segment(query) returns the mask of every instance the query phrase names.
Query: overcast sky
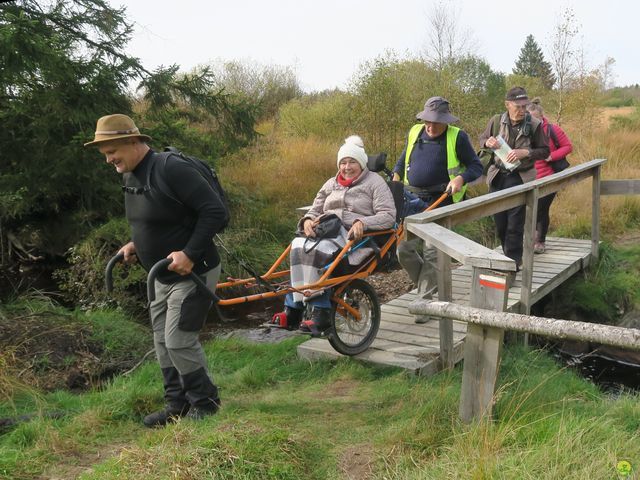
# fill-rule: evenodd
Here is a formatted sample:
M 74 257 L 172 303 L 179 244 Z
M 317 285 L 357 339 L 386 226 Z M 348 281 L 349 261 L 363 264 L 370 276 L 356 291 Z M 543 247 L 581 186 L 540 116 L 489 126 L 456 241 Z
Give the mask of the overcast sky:
M 235 0 L 185 0 L 177 1 L 139 0 L 109 0 L 113 6 L 126 6 L 128 18 L 135 23 L 135 33 L 127 52 L 140 58 L 147 69 L 153 69 L 160 65 L 179 64 L 184 71 L 213 61 L 234 60 L 293 66 L 303 89 L 307 91 L 346 87 L 361 63 L 393 49 L 399 56 L 422 54 L 427 46 L 429 31 L 429 13 L 440 0 Z M 640 84 L 640 60 L 638 34 L 640 15 L 640 2 L 629 0 L 585 0 L 577 1 L 547 0 L 526 1 L 492 0 L 446 0 L 449 10 L 458 12 L 460 30 L 469 30 L 477 46 L 475 52 L 486 59 L 494 70 L 510 73 L 528 34 L 533 34 L 549 62 L 553 35 L 561 12 L 568 6 L 573 9 L 580 33 L 575 42 L 583 47 L 590 67 L 601 65 L 607 56 L 616 59 L 613 69 L 615 85 Z

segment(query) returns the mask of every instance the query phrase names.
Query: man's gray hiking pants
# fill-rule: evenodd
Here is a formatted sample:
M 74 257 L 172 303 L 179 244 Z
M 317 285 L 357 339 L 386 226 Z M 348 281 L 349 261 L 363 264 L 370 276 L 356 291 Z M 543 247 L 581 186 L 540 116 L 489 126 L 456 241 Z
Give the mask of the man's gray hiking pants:
M 436 249 L 425 245 L 422 239 L 417 237 L 407 241 L 401 241 L 398 246 L 397 251 L 398 260 L 400 264 L 407 272 L 411 280 L 418 289 L 418 294 L 423 294 L 428 292 L 437 290 L 437 253 Z
M 212 304 L 211 300 L 197 288 L 195 283 L 186 277 L 184 281 L 168 284 L 164 284 L 156 280 L 155 284 L 156 298 L 150 305 L 150 313 L 156 354 L 164 379 L 165 399 L 168 405 L 182 409 L 187 404 L 207 409 L 219 404 L 218 390 L 208 373 L 206 357 L 199 341 L 199 334 L 206 321 L 207 314 Z M 201 275 L 209 289 L 214 290 L 221 272 L 221 265 Z

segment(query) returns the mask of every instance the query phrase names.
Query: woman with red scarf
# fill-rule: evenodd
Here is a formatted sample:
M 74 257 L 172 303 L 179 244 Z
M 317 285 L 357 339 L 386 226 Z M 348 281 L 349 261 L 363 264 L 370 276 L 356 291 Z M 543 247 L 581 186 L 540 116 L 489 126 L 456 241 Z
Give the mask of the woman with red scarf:
M 366 230 L 385 230 L 393 227 L 396 217 L 395 204 L 390 190 L 384 179 L 376 173 L 368 170 L 367 165 L 368 158 L 361 138 L 355 135 L 346 139 L 337 156 L 337 174 L 326 182 L 315 197 L 312 207 L 300 221 L 298 226 L 299 236 L 292 243 L 290 258 L 291 286 L 296 287 L 315 282 L 321 277 L 318 270 L 330 262 L 335 254 L 346 244 L 347 238 L 360 239 Z M 330 291 L 325 291 L 316 297 L 306 297 L 298 293 L 288 294 L 285 299 L 285 311 L 287 328 L 298 328 L 315 336 L 319 335 L 330 326 Z M 336 238 L 316 239 L 316 229 L 325 216 L 335 214 L 343 224 Z M 349 264 L 356 265 L 373 251 L 369 248 L 360 248 L 348 257 Z M 310 319 L 303 321 L 304 302 L 308 302 L 314 305 Z
M 552 166 L 553 162 L 563 159 L 572 152 L 573 148 L 572 144 L 565 132 L 559 125 L 552 125 L 544 115 L 544 111 L 540 103 L 540 99 L 536 97 L 528 104 L 527 109 L 531 115 L 541 121 L 543 125 L 543 130 L 549 139 L 550 154 L 547 158 L 540 160 L 536 160 L 535 167 L 537 172 L 536 179 L 542 178 L 557 172 L 555 172 Z M 556 194 L 555 192 L 538 200 L 536 234 L 534 246 L 534 253 L 540 254 L 545 252 L 546 248 L 546 235 L 548 231 L 550 222 L 550 217 L 549 213 L 551 204 L 555 198 Z

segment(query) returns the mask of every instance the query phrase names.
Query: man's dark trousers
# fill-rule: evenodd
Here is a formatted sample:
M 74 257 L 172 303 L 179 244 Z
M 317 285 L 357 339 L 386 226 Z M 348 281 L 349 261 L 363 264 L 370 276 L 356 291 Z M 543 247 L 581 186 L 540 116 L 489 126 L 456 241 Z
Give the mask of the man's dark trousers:
M 504 254 L 515 261 L 518 267 L 521 266 L 523 253 L 523 241 L 526 207 L 522 205 L 498 213 L 494 215 L 494 219 L 496 226 L 497 234 L 502 246 Z M 491 185 L 490 192 L 500 191 L 505 189 L 523 184 L 521 177 L 517 172 L 504 172 L 500 171 L 493 180 Z

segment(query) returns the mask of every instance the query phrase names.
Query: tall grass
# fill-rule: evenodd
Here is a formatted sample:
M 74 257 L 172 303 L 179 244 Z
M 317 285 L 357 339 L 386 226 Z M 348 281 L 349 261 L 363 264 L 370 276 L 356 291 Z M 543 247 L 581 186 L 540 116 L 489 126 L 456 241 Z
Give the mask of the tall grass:
M 640 129 L 622 129 L 610 127 L 609 121 L 600 121 L 595 117 L 592 122 L 569 123 L 563 125 L 574 146 L 574 151 L 568 158 L 572 166 L 597 158 L 607 159 L 602 171 L 602 180 L 621 179 L 640 179 Z M 591 182 L 583 181 L 560 192 L 551 209 L 551 234 L 584 238 L 589 238 L 591 234 Z M 640 228 L 640 198 L 624 196 L 602 196 L 601 201 L 601 209 L 600 214 L 602 239 L 614 240 L 629 228 Z M 604 119 L 611 118 L 605 114 Z
M 63 475 L 75 464 L 85 465 L 82 479 L 205 478 L 242 479 L 347 479 L 351 478 L 408 479 L 468 478 L 473 479 L 604 479 L 615 478 L 615 463 L 624 459 L 636 466 L 640 464 L 640 405 L 637 395 L 624 394 L 618 398 L 609 398 L 571 372 L 557 367 L 543 352 L 513 347 L 506 348 L 496 399 L 496 420 L 464 425 L 457 418 L 461 369 L 426 379 L 413 377 L 392 368 L 380 368 L 347 359 L 309 363 L 295 357 L 296 338 L 277 345 L 256 345 L 234 340 L 216 340 L 206 346 L 210 366 L 221 389 L 223 407 L 219 414 L 200 422 L 182 421 L 161 430 L 146 430 L 140 422 L 144 413 L 163 404 L 159 369 L 152 361 L 127 378 L 117 378 L 104 390 L 75 397 L 61 392 L 44 396 L 44 410 L 63 409 L 68 416 L 57 420 L 37 418 L 0 437 L 0 478 L 33 478 L 45 473 Z M 36 403 L 28 394 L 15 401 L 21 411 L 31 411 Z
M 234 229 L 249 229 L 270 231 L 279 242 L 287 242 L 294 235 L 298 217 L 294 209 L 311 203 L 315 195 L 325 181 L 336 173 L 336 154 L 341 142 L 331 142 L 313 137 L 303 138 L 279 136 L 276 132 L 267 135 L 256 145 L 225 159 L 222 163 L 220 170 L 225 185 L 237 200 L 232 207 Z

